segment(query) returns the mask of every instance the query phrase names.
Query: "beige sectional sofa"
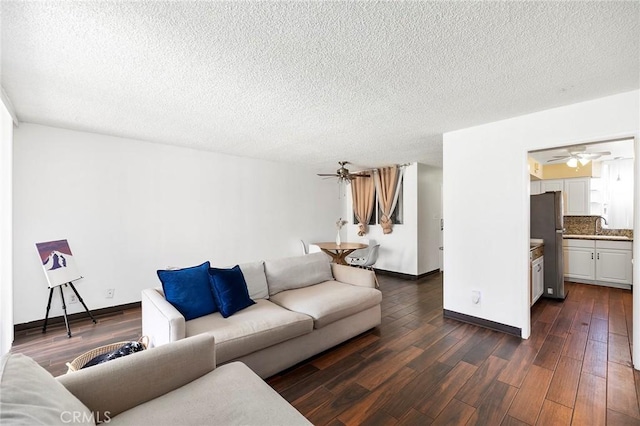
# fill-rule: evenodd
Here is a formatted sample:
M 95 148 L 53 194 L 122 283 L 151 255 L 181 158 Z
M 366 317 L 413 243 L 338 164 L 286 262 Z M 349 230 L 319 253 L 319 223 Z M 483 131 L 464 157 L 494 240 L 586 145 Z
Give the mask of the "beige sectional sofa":
M 99 422 L 115 425 L 311 425 L 305 418 L 252 371 L 241 363 L 232 363 L 216 368 L 213 335 L 203 334 L 144 351 L 55 378 L 30 358 L 20 354 L 6 354 L 0 358 L 0 425 L 62 425 L 75 424 L 94 425 Z
M 146 289 L 142 292 L 142 324 L 143 334 L 149 336 L 151 346 L 158 346 L 188 337 L 210 332 L 216 338 L 216 359 L 219 364 L 235 361 L 242 361 L 260 376 L 265 378 L 323 351 L 380 324 L 382 293 L 375 288 L 375 277 L 372 271 L 330 263 L 330 259 L 323 252 L 303 256 L 260 262 L 240 264 L 251 298 L 257 302 L 225 319 L 219 312 L 186 321 L 174 306 L 167 302 L 161 287 Z

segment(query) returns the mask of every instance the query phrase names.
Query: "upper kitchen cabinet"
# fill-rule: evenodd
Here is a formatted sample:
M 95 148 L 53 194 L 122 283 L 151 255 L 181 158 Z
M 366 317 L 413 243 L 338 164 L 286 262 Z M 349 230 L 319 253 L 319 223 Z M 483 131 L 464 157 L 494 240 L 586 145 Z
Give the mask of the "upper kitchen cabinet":
M 536 181 L 532 180 L 531 182 L 530 180 L 530 195 L 536 195 L 542 193 L 541 188 L 541 181 L 537 180 Z
M 564 184 L 564 191 L 566 192 L 565 203 L 566 201 L 564 215 L 590 215 L 590 178 L 575 178 L 573 179 L 565 179 Z
M 540 181 L 541 187 L 541 193 L 547 192 L 558 191 L 564 191 L 564 180 L 562 179 L 555 179 L 551 180 L 546 180 Z
M 540 181 L 540 193 L 555 191 L 559 191 L 563 192 L 564 215 L 590 215 L 590 178 L 572 178 L 570 179 L 558 179 L 544 180 Z

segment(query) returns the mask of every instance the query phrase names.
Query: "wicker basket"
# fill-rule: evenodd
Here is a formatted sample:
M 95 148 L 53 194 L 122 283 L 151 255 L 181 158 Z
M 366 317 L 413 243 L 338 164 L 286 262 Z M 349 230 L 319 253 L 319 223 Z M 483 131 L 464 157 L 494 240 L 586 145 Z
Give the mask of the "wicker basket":
M 66 364 L 68 368 L 67 374 L 73 372 L 80 370 L 84 365 L 97 356 L 116 350 L 131 341 L 124 341 L 122 342 L 118 342 L 107 345 L 102 346 L 91 350 L 79 356 L 72 361 L 67 363 Z M 147 336 L 143 336 L 137 341 L 142 344 L 145 350 L 148 348 L 149 339 Z

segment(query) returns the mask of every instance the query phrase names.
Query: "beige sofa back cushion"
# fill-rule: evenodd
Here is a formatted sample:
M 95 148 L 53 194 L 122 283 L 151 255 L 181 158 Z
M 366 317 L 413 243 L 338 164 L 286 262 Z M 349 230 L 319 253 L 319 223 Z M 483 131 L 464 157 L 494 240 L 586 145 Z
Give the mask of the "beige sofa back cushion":
M 0 358 L 0 425 L 62 425 L 69 424 L 94 425 L 96 420 L 105 421 L 109 418 L 95 418 L 92 412 L 48 372 L 33 360 L 21 354 L 13 354 L 9 353 Z
M 265 261 L 265 269 L 269 292 L 270 296 L 276 294 L 282 291 L 305 287 L 329 280 L 333 280 L 329 256 L 324 253 L 320 252 L 302 256 L 292 257 L 273 260 Z

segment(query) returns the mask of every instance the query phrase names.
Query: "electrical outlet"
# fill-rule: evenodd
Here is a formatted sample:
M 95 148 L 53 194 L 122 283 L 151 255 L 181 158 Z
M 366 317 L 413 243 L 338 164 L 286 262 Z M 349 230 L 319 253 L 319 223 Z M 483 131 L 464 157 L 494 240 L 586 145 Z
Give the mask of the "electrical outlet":
M 69 303 L 72 304 L 74 304 L 78 302 L 78 299 L 76 295 L 75 294 L 71 294 L 69 299 Z
M 472 302 L 475 304 L 480 304 L 481 296 L 481 292 L 479 291 L 474 290 L 473 292 L 472 290 Z
M 549 294 L 553 294 L 553 288 L 549 288 L 551 287 L 547 288 L 547 293 Z
M 114 296 L 115 289 L 107 289 L 105 293 L 105 297 L 108 298 L 113 298 Z

